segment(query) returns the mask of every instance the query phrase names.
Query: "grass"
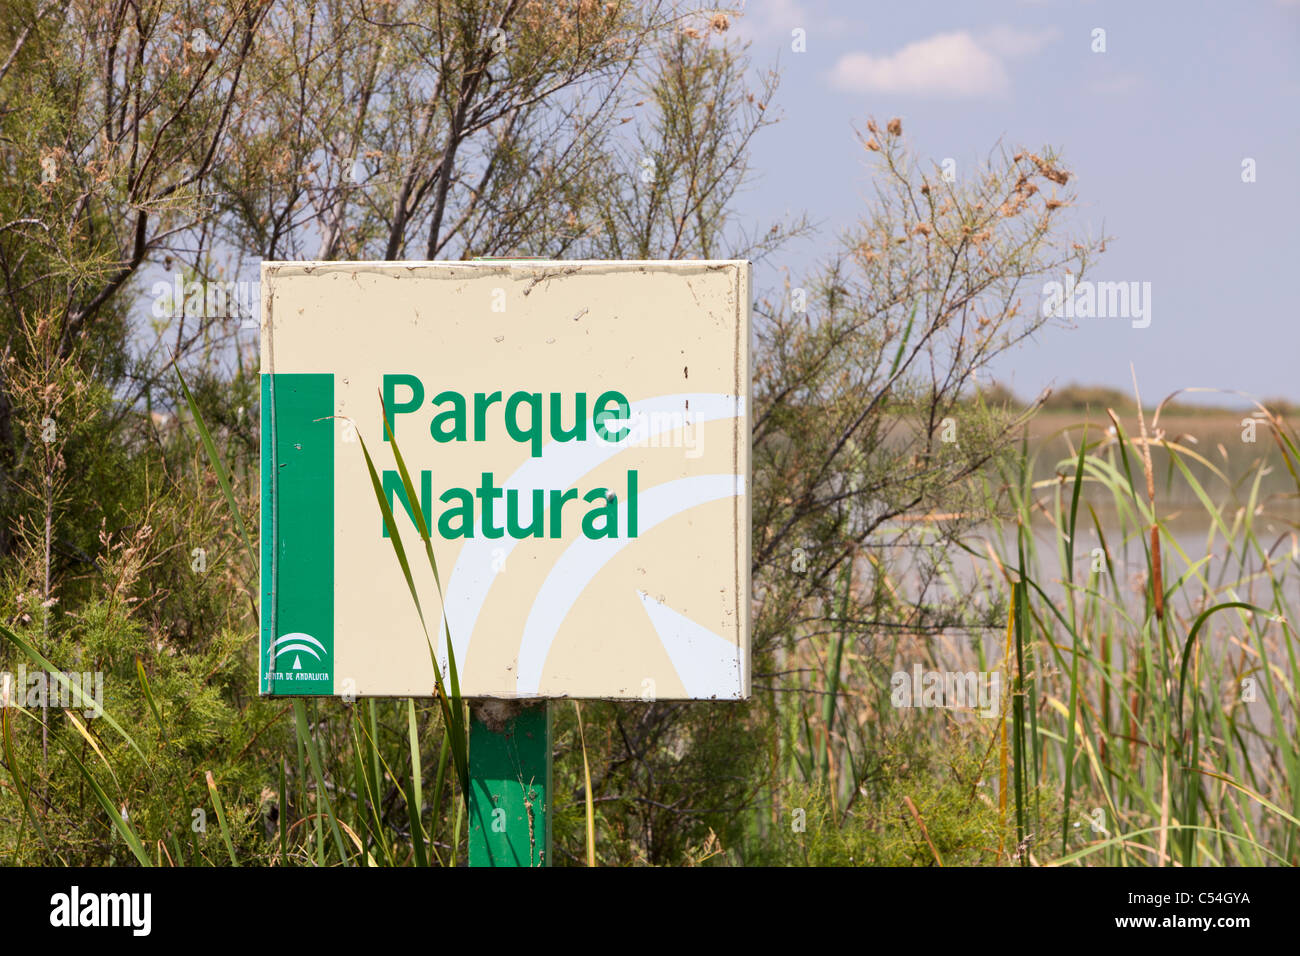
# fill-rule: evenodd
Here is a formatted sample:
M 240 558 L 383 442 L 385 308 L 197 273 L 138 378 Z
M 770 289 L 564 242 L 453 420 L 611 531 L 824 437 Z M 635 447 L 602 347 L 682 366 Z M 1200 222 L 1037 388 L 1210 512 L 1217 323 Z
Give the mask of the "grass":
M 1014 517 L 1022 550 L 1019 574 L 996 562 L 1005 583 L 1019 579 L 1031 642 L 1041 653 L 1042 704 L 1030 706 L 1030 720 L 1041 713 L 1042 727 L 1028 729 L 1041 763 L 1032 769 L 1034 781 L 1061 787 L 1065 810 L 1059 822 L 1059 860 L 1131 864 L 1259 864 L 1297 861 L 1296 665 L 1293 597 L 1287 598 L 1288 573 L 1295 580 L 1295 527 L 1266 543 L 1260 521 L 1273 507 L 1283 524 L 1297 497 L 1261 502 L 1257 495 L 1265 470 L 1258 466 L 1243 487 L 1220 472 L 1221 485 L 1207 489 L 1186 466 L 1190 458 L 1212 468 L 1192 447 L 1148 436 L 1144 416 L 1134 437 L 1114 415 L 1115 436 L 1089 444 L 1084 430 L 1078 444 L 1070 481 L 1037 481 L 1014 496 Z M 1208 534 L 1203 554 L 1189 554 L 1162 515 L 1154 480 L 1155 458 L 1165 456 L 1203 507 Z M 1079 506 L 1086 488 L 1098 547 L 1085 575 L 1076 575 Z M 1269 416 L 1269 427 L 1294 479 L 1297 441 L 1279 419 Z M 1110 544 L 1091 504 L 1094 495 L 1111 506 L 1118 519 Z M 1037 537 L 1026 532 L 1040 516 L 1051 529 L 1055 555 L 1041 553 Z M 1069 813 L 1071 805 L 1089 808 L 1088 824 L 1105 819 L 1101 834 Z M 1116 549 L 1137 553 L 1120 579 Z M 1055 847 L 1040 838 L 1034 850 L 1046 859 Z M 1017 733 L 1024 732 L 1024 717 L 1016 717 Z
M 760 697 L 751 713 L 755 723 L 776 728 L 765 792 L 751 819 L 749 846 L 707 849 L 700 861 L 936 865 L 1294 865 L 1300 862 L 1300 747 L 1296 724 L 1300 463 L 1296 431 L 1261 406 L 1261 443 L 1211 458 L 1180 436 L 1168 437 L 1135 406 L 1102 429 L 1092 420 L 1062 426 L 1048 441 L 1027 442 L 984 481 L 989 505 L 999 514 L 966 549 L 933 553 L 941 599 L 960 610 L 962 627 L 945 632 L 891 628 L 865 634 L 852 622 L 853 608 L 871 602 L 888 618 L 891 598 L 907 588 L 884 549 L 865 549 L 837 580 L 830 619 L 789 637 L 776 665 L 793 681 Z M 249 739 L 281 732 L 289 745 L 259 805 L 218 772 L 199 773 L 213 838 L 183 826 L 164 836 L 124 811 L 181 744 L 175 707 L 137 664 L 143 723 L 107 705 L 96 727 L 49 710 L 50 745 L 64 750 L 122 855 L 142 865 L 456 866 L 465 859 L 467 732 L 453 659 L 445 687 L 438 668 L 433 700 L 271 701 L 272 714 Z M 1005 690 L 992 717 L 944 709 L 903 710 L 891 704 L 890 675 L 919 661 L 930 667 L 998 674 Z M 24 766 L 15 743 L 22 722 L 45 720 L 36 708 L 8 707 L 1 714 L 0 737 L 20 827 L 51 861 L 65 860 L 41 797 L 38 767 Z M 584 861 L 595 866 L 598 840 L 619 837 L 595 812 L 590 715 L 575 704 L 574 758 L 581 752 Z M 406 550 L 363 445 L 396 559 L 423 617 Z M 423 549 L 441 589 L 429 531 L 396 442 L 391 442 Z M 235 507 L 229 474 L 192 399 L 190 411 L 224 496 Z M 5 626 L 2 637 L 44 671 L 60 669 L 29 641 Z M 245 555 L 256 554 L 241 522 L 234 522 Z M 908 532 L 924 539 L 925 523 L 911 523 Z
M 295 856 L 312 860 L 319 865 L 357 863 L 364 865 L 454 865 L 458 859 L 463 803 L 469 797 L 466 706 L 460 695 L 449 629 L 445 634 L 449 662 L 448 685 L 444 685 L 400 532 L 363 438 L 360 445 L 394 552 L 420 617 L 434 670 L 434 695 L 440 718 L 441 748 L 427 810 L 421 748 L 422 730 L 415 700 L 384 702 L 369 699 L 350 707 L 347 732 L 351 745 L 352 763 L 329 775 L 307 712 L 309 702 L 298 698 L 292 704 L 299 759 L 298 779 L 306 786 L 303 757 L 307 758 L 315 788 L 311 801 L 316 811 L 300 818 L 295 827 L 310 820 L 313 828 L 303 827 L 299 845 L 291 850 L 285 816 L 285 779 L 281 771 L 281 814 L 280 848 L 285 863 Z M 425 518 L 386 413 L 384 417 L 393 454 L 412 507 L 416 526 L 441 597 L 441 581 Z M 452 785 L 447 774 L 449 757 L 460 785 L 461 802 L 457 804 L 451 843 L 444 858 L 436 840 L 443 799 Z M 186 400 L 227 500 L 238 515 L 227 473 L 200 413 L 182 379 Z M 387 752 L 381 741 L 379 711 L 395 707 L 405 715 L 405 751 Z M 384 786 L 392 786 L 401 796 L 409 829 L 400 841 L 385 811 Z M 208 782 L 232 864 L 236 862 L 217 791 L 209 773 Z M 352 793 L 351 806 L 336 806 L 329 791 Z M 241 520 L 236 525 L 249 554 L 255 554 Z M 308 794 L 303 793 L 300 806 L 308 806 Z M 331 842 L 327 843 L 322 832 L 327 827 Z
M 821 787 L 832 827 L 862 827 L 861 804 L 886 802 L 894 782 L 882 779 L 879 753 L 918 751 L 942 740 L 956 762 L 965 753 L 986 754 L 968 793 L 930 810 L 924 825 L 908 810 L 869 824 L 910 842 L 917 862 L 947 860 L 959 847 L 933 845 L 944 819 L 996 805 L 1001 820 L 986 822 L 982 851 L 964 857 L 975 863 L 1147 865 L 1300 864 L 1300 747 L 1296 727 L 1296 619 L 1300 488 L 1296 432 L 1259 405 L 1261 444 L 1220 456 L 1241 466 L 1236 474 L 1201 454 L 1191 442 L 1167 438 L 1133 406 L 1134 428 L 1111 412 L 1112 433 L 1084 422 L 1019 451 L 987 484 L 988 504 L 1002 515 L 987 528 L 987 541 L 936 559 L 947 599 L 962 607 L 972 639 L 903 629 L 863 635 L 845 650 L 842 632 L 818 630 L 791 640 L 777 669 L 806 676 L 772 697 L 781 732 L 775 759 L 794 786 L 772 790 L 773 811 L 754 827 L 764 840 L 787 840 L 776 825 L 800 787 Z M 888 701 L 889 674 L 921 660 L 929 667 L 1000 673 L 1011 693 L 996 721 L 953 710 L 901 711 Z M 908 586 L 890 577 L 879 549 L 856 562 L 885 594 Z M 1038 456 L 1064 442 L 1069 456 L 1044 462 Z M 1187 526 L 1200 527 L 1204 547 L 1192 547 Z M 993 636 L 999 615 L 1005 626 L 1005 647 Z M 1165 505 L 1164 492 L 1197 508 Z

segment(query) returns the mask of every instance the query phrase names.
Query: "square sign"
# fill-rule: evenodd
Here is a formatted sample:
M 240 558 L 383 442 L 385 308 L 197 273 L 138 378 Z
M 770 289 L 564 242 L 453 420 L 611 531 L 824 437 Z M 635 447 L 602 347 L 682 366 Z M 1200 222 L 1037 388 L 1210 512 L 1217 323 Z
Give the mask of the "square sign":
M 750 266 L 744 261 L 515 261 L 262 264 L 261 385 L 261 692 L 268 695 L 431 696 L 435 680 L 429 646 L 382 517 L 358 437 L 366 442 L 405 547 L 439 665 L 447 676 L 446 620 L 463 696 L 508 698 L 743 699 L 750 695 L 749 339 Z M 446 603 L 441 603 L 384 427 L 384 406 L 429 527 Z

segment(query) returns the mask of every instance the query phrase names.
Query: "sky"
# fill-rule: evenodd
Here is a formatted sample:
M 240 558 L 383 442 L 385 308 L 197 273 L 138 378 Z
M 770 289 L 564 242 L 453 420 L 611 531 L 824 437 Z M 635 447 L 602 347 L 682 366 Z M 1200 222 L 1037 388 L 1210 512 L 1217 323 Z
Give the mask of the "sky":
M 1233 3 L 1161 2 L 856 2 L 836 0 L 738 0 L 730 36 L 747 43 L 755 71 L 777 65 L 782 79 L 773 104 L 783 119 L 757 136 L 750 156 L 755 178 L 738 198 L 737 211 L 752 226 L 805 211 L 819 226 L 816 236 L 793 244 L 756 268 L 756 293 L 790 269 L 794 283 L 868 207 L 872 172 L 853 130 L 874 115 L 879 122 L 898 116 L 919 161 L 956 159 L 959 177 L 995 145 L 1058 148 L 1078 196 L 1073 228 L 1112 238 L 1087 279 L 1150 283 L 1150 323 L 1143 328 L 1122 317 L 1057 321 L 997 361 L 991 376 L 1026 397 L 1074 382 L 1132 390 L 1131 362 L 1147 405 L 1184 386 L 1228 389 L 1300 402 L 1300 181 L 1300 0 L 1242 0 Z M 1240 398 L 1195 395 L 1193 401 L 1239 405 Z M 794 30 L 804 30 L 806 51 L 794 52 Z

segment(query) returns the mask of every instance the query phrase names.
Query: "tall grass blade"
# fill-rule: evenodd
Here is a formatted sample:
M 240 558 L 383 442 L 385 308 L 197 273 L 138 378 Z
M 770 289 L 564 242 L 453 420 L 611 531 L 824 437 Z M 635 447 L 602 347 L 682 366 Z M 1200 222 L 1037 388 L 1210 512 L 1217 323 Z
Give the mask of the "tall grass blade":
M 229 508 L 239 536 L 246 550 L 251 567 L 258 567 L 258 560 L 230 483 L 229 475 L 208 429 L 178 365 L 176 365 L 177 376 L 190 411 Z
M 283 865 L 288 863 L 288 809 L 285 765 L 283 759 L 279 761 L 278 788 L 279 801 L 278 808 L 278 828 L 280 859 Z
M 449 735 L 451 753 L 461 784 L 463 798 L 467 801 L 469 792 L 468 749 L 468 727 L 459 690 L 458 678 L 449 629 L 444 618 L 448 654 L 450 695 L 443 686 L 441 671 L 429 637 L 427 623 L 396 521 L 364 439 L 358 434 L 374 493 L 390 535 L 390 541 L 397 557 L 422 626 L 433 666 L 436 695 L 444 720 L 444 731 Z M 441 585 L 429 538 L 428 527 L 419 498 L 414 489 L 394 435 L 387 422 L 387 414 L 381 395 L 380 404 L 385 416 L 385 426 L 408 500 L 431 565 L 442 598 Z
M 137 656 L 135 661 L 137 676 L 147 703 L 159 727 L 159 731 L 165 745 L 170 743 L 160 712 L 154 697 L 141 659 Z
M 73 761 L 86 781 L 97 801 L 106 812 L 113 827 L 121 835 L 133 854 L 142 866 L 150 867 L 154 865 L 134 830 L 118 809 L 113 804 L 98 782 L 76 755 L 72 748 L 65 748 L 68 755 Z
M 3 747 L 5 758 L 5 763 L 26 816 L 30 820 L 48 855 L 57 860 L 63 865 L 68 865 L 56 853 L 48 838 L 42 825 L 31 804 L 30 795 L 33 791 L 30 778 L 23 780 L 13 746 L 10 722 L 10 707 L 0 707 L 0 729 L 3 735 Z
M 211 796 L 217 818 L 219 829 L 228 853 L 232 866 L 240 866 L 234 847 L 226 820 L 224 809 L 213 775 L 210 771 L 205 771 L 206 784 Z
M 597 864 L 596 859 L 596 846 L 594 812 L 594 798 L 592 787 L 588 753 L 585 742 L 585 734 L 579 701 L 573 701 L 577 718 L 583 761 L 586 825 L 586 847 L 587 865 L 594 868 Z
M 317 823 L 319 827 L 321 816 L 327 817 L 341 862 L 346 864 L 348 856 L 340 828 L 329 797 L 321 762 L 316 744 L 308 729 L 305 707 L 302 699 L 295 699 L 294 704 L 294 712 L 298 738 L 304 747 L 316 782 L 318 804 L 324 807 L 324 814 L 317 813 Z M 318 839 L 318 849 L 322 844 Z
M 1079 696 L 1079 666 L 1080 650 L 1075 613 L 1074 572 L 1074 557 L 1077 529 L 1077 518 L 1084 471 L 1084 461 L 1087 448 L 1087 426 L 1085 425 L 1076 462 L 1068 526 L 1068 536 L 1065 543 L 1067 591 L 1070 609 L 1072 642 L 1069 709 L 1067 721 L 1067 739 L 1064 757 L 1065 771 L 1063 791 L 1062 832 L 1062 855 L 1068 850 L 1068 840 L 1071 829 L 1069 812 L 1071 803 L 1074 763 L 1076 718 Z

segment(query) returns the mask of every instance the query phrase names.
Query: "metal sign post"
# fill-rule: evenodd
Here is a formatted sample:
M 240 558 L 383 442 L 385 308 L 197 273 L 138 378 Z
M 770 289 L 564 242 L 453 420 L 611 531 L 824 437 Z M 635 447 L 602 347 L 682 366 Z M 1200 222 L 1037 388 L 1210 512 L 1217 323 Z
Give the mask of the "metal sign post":
M 470 867 L 509 866 L 546 866 L 550 863 L 551 733 L 549 704 L 523 710 L 519 705 L 489 700 L 472 703 L 469 758 L 471 789 L 469 800 L 469 863 Z M 474 257 L 476 262 L 536 261 L 535 257 Z
M 471 704 L 469 831 L 469 866 L 548 866 L 551 858 L 550 800 L 552 796 L 550 707 L 546 701 L 527 703 L 481 700 Z

